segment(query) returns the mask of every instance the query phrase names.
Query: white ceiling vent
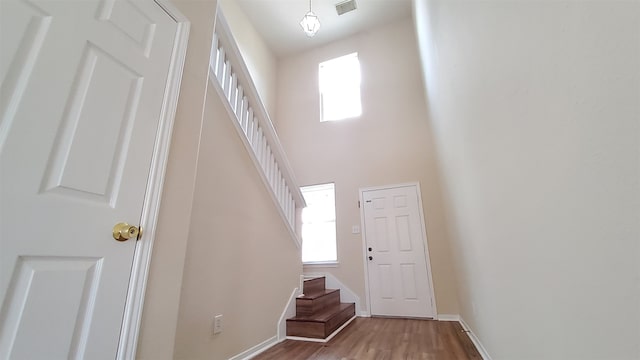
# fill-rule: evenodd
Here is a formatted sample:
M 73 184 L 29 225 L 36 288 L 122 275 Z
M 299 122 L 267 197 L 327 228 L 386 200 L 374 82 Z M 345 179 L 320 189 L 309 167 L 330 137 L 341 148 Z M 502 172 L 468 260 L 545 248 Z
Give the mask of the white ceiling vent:
M 336 9 L 338 15 L 342 15 L 348 12 L 355 10 L 357 7 L 356 1 L 354 0 L 348 0 L 346 1 L 345 1 L 335 5 Z

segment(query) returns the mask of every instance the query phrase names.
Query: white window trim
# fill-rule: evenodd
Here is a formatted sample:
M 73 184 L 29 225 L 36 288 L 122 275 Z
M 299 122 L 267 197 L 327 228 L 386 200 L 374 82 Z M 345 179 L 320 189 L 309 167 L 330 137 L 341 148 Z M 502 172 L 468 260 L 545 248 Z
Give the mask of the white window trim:
M 310 262 L 303 262 L 303 266 L 305 267 L 324 268 L 336 268 L 340 265 L 339 261 L 314 261 Z

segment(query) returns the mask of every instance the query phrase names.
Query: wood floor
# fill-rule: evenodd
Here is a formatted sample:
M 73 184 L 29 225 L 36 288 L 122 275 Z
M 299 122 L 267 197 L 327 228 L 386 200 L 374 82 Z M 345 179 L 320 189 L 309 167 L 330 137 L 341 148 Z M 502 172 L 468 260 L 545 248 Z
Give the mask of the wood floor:
M 481 360 L 482 358 L 458 322 L 445 322 L 426 320 L 392 319 L 373 318 L 356 318 L 350 325 L 330 341 L 324 344 L 320 343 L 286 340 L 253 358 L 255 360 L 304 360 L 308 359 L 319 360 L 392 360 L 411 359 L 434 360 Z

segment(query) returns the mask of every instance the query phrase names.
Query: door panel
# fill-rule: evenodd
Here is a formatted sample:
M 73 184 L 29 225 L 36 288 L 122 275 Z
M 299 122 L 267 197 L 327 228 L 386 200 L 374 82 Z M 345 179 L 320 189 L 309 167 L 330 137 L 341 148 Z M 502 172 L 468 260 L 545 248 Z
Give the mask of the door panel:
M 139 49 L 138 50 L 148 58 L 155 34 L 156 24 L 135 2 L 127 0 L 122 1 L 108 0 L 104 0 L 100 9 L 100 20 L 107 21 L 129 38 Z
M 2 1 L 1 7 L 4 15 L 10 14 L 13 16 L 2 16 L 2 22 L 0 22 L 0 44 L 2 44 L 2 51 L 0 57 L 0 79 L 2 83 L 0 87 L 0 151 L 15 117 L 16 108 L 24 93 L 29 77 L 33 71 L 33 67 L 38 56 L 51 22 L 51 16 L 35 4 L 24 1 Z
M 87 44 L 73 87 L 74 92 L 66 105 L 67 110 L 63 117 L 45 174 L 43 191 L 52 191 L 70 196 L 77 196 L 106 204 L 113 208 L 121 180 L 124 164 L 123 160 L 131 140 L 132 128 L 142 89 L 143 77 L 91 44 Z M 85 155 L 91 153 L 91 158 Z
M 54 359 L 73 358 L 84 353 L 82 347 L 87 338 L 101 271 L 102 259 L 85 257 L 31 257 L 19 257 L 13 287 L 10 291 L 17 300 L 11 303 L 14 307 L 21 306 L 30 311 L 23 311 L 18 308 L 12 308 L 7 312 L 11 315 L 7 320 L 7 327 L 15 329 L 15 342 L 10 357 L 17 359 Z M 33 334 L 40 334 L 49 338 L 49 345 L 41 347 L 33 343 Z M 55 307 L 55 319 L 46 311 Z M 57 291 L 49 291 L 54 286 Z M 53 321 L 41 321 L 49 318 Z M 67 329 L 73 329 L 73 331 L 63 331 Z
M 0 101 L 0 258 L 0 359 L 41 359 L 68 358 L 113 359 L 116 355 L 136 240 L 114 241 L 111 231 L 116 222 L 126 222 L 137 225 L 140 220 L 147 181 L 162 107 L 177 24 L 152 0 L 114 0 L 52 1 L 2 0 L 0 4 L 0 35 L 10 50 L 0 52 L 1 90 Z
M 431 317 L 435 316 L 432 304 L 430 284 L 425 248 L 426 238 L 422 230 L 422 220 L 420 214 L 417 186 L 403 186 L 392 188 L 363 191 L 365 232 L 370 299 L 372 315 L 415 317 Z

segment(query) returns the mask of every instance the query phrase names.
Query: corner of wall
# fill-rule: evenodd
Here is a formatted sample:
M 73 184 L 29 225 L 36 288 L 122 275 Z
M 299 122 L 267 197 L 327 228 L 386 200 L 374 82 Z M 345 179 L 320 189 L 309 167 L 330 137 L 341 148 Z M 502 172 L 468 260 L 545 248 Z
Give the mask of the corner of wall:
M 138 359 L 168 360 L 173 357 L 182 281 L 188 236 L 184 229 L 190 229 L 192 205 L 195 184 L 198 149 L 202 126 L 204 102 L 206 90 L 209 59 L 217 0 L 197 1 L 174 0 L 173 4 L 190 22 L 190 34 L 173 133 L 158 222 L 157 236 L 154 245 L 146 288 L 146 293 L 137 351 Z

